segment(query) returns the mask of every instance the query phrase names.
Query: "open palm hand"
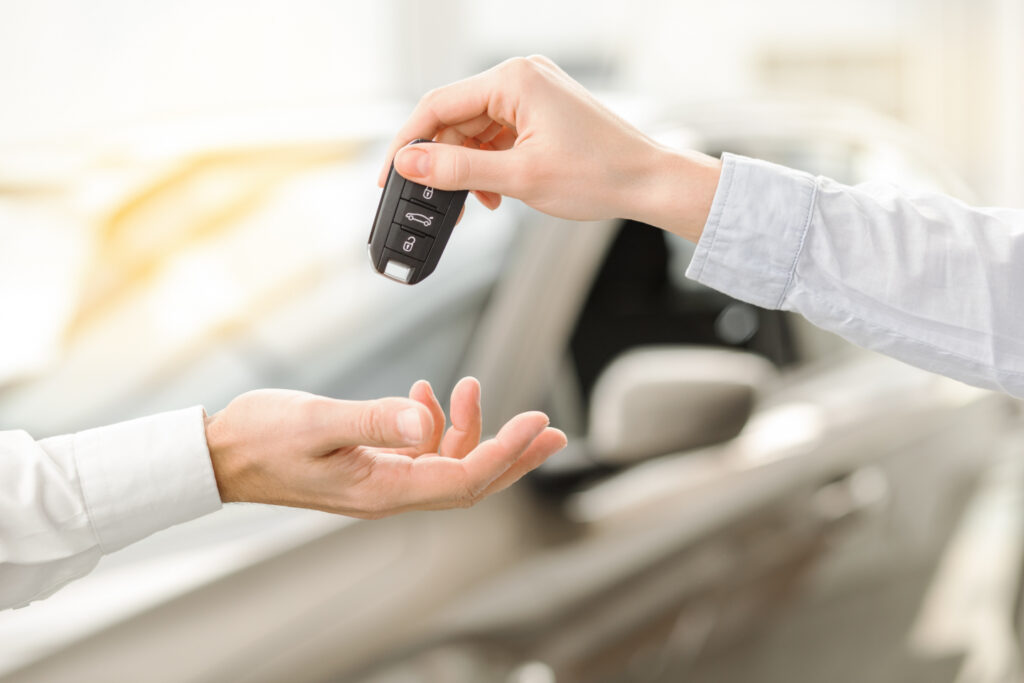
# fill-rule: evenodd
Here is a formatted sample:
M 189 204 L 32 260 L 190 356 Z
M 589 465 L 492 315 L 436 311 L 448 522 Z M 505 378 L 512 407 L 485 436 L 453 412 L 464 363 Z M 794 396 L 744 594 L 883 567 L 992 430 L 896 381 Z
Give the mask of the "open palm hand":
M 470 506 L 490 494 L 507 487 L 566 445 L 566 438 L 559 430 L 548 428 L 548 416 L 538 412 L 525 412 L 510 419 L 494 437 L 481 443 L 480 386 L 474 378 L 465 378 L 457 384 L 451 395 L 451 427 L 445 430 L 445 415 L 428 382 L 420 381 L 413 385 L 408 398 L 389 398 L 363 402 L 338 400 L 301 392 L 282 390 L 258 390 L 241 395 L 220 412 L 207 419 L 207 437 L 222 498 L 312 508 L 363 518 L 375 518 L 417 509 L 439 509 Z

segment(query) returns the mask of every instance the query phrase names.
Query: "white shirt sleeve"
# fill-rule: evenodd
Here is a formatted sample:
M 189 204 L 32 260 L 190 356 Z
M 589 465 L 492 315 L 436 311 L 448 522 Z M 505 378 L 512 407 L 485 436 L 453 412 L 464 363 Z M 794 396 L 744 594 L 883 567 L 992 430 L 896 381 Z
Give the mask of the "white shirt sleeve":
M 1024 210 L 976 208 L 940 194 L 909 194 L 885 184 L 846 185 L 762 161 L 725 154 L 721 179 L 706 226 L 687 274 L 701 283 L 758 306 L 796 311 L 815 324 L 858 344 L 915 365 L 974 385 L 1001 390 L 1019 397 L 1024 396 L 1024 306 L 1019 298 L 1024 291 Z
M 111 553 L 158 530 L 220 509 L 221 503 L 206 442 L 202 407 L 194 407 L 68 435 L 36 441 L 23 431 L 0 431 L 0 609 L 27 605 L 31 601 L 47 597 L 64 584 L 91 571 L 103 554 Z

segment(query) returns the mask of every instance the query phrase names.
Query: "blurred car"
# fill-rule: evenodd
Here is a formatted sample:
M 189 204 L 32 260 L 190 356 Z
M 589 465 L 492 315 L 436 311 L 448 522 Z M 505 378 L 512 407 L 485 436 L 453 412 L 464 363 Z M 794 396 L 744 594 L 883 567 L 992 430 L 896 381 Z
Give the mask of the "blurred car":
M 1019 672 L 1017 616 L 1021 569 L 1021 467 L 1013 460 L 1022 436 L 1016 402 L 859 350 L 787 313 L 757 309 L 684 279 L 693 246 L 646 225 L 620 220 L 573 224 L 508 205 L 492 216 L 470 207 L 434 277 L 412 289 L 388 282 L 359 261 L 377 192 L 371 185 L 346 193 L 377 159 L 365 150 L 318 144 L 207 155 L 161 174 L 108 219 L 101 252 L 124 267 L 94 274 L 69 337 L 64 359 L 38 378 L 9 387 L 0 397 L 4 419 L 25 427 L 56 400 L 44 428 L 61 430 L 201 400 L 213 408 L 243 389 L 272 384 L 356 398 L 402 392 L 422 374 L 444 393 L 462 373 L 480 377 L 488 431 L 519 410 L 543 407 L 570 434 L 570 448 L 519 485 L 471 509 L 358 522 L 307 512 L 241 505 L 159 534 L 104 560 L 97 572 L 44 603 L 1 616 L 0 640 L 9 645 L 5 681 L 328 681 L 374 683 L 694 681 L 1005 681 Z M 732 102 L 662 112 L 645 125 L 665 138 L 704 149 L 752 154 L 852 182 L 886 175 L 906 185 L 964 193 L 954 176 L 898 126 L 851 108 L 821 103 Z M 156 316 L 159 344 L 120 341 L 151 300 L 182 307 L 165 286 L 204 276 L 228 252 L 241 259 L 213 291 L 207 318 Z M 188 219 L 194 234 L 222 244 L 205 255 L 181 246 L 182 226 L 153 230 L 154 218 L 177 204 L 203 208 Z M 88 377 L 110 343 L 124 343 L 131 372 L 104 367 L 113 377 L 94 401 Z M 290 239 L 332 246 L 298 252 L 290 266 L 267 266 L 270 250 L 251 246 L 254 234 L 287 253 Z

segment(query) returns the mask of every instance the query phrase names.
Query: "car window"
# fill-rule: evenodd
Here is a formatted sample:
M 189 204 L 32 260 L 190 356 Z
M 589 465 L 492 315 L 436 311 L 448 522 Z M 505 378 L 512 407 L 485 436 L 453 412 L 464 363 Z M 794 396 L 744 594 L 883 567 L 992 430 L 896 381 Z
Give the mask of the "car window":
M 571 356 L 584 398 L 588 398 L 600 372 L 616 356 L 635 346 L 658 344 L 689 344 L 744 349 L 760 354 L 780 367 L 798 360 L 791 338 L 787 320 L 781 312 L 765 310 L 733 299 L 687 279 L 684 274 L 692 253 L 692 246 L 680 238 L 639 222 L 625 221 L 621 226 L 595 278 L 573 332 L 570 344 Z

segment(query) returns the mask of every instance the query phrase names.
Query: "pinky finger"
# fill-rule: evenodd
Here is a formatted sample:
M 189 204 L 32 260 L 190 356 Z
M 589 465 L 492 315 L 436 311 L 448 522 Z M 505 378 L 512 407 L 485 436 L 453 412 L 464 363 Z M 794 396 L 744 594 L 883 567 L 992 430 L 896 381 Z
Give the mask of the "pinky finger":
M 566 446 L 567 438 L 559 429 L 547 428 L 533 440 L 527 448 L 511 467 L 485 488 L 480 495 L 480 499 L 501 491 L 511 486 L 524 476 L 544 462 L 550 457 Z M 389 514 L 398 514 L 418 510 L 440 510 L 452 508 L 450 500 L 439 499 L 406 506 L 392 510 Z
M 561 431 L 554 428 L 546 428 L 533 442 L 513 466 L 485 489 L 484 495 L 487 496 L 505 489 L 515 483 L 525 475 L 542 464 L 550 457 L 567 446 L 567 436 Z

